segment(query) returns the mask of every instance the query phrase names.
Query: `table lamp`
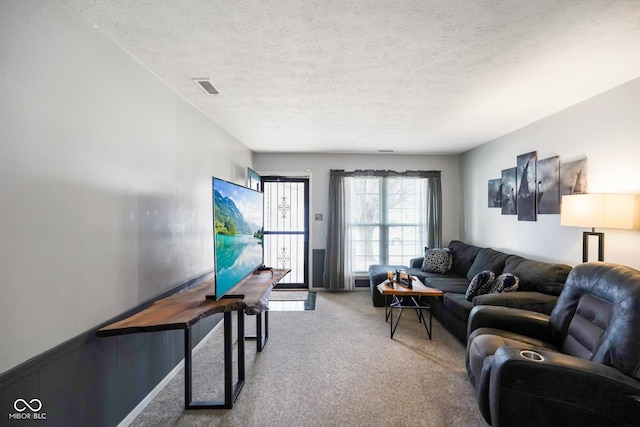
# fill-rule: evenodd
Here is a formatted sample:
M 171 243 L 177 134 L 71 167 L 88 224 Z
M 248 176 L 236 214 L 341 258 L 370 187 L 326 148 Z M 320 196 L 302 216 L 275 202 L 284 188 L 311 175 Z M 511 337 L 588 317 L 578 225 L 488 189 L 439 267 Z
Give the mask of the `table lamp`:
M 576 194 L 562 196 L 561 217 L 561 226 L 590 227 L 591 231 L 583 231 L 583 262 L 588 262 L 588 238 L 595 235 L 598 239 L 598 261 L 604 261 L 604 232 L 595 232 L 595 228 L 640 229 L 640 203 L 638 203 L 638 196 L 623 194 Z

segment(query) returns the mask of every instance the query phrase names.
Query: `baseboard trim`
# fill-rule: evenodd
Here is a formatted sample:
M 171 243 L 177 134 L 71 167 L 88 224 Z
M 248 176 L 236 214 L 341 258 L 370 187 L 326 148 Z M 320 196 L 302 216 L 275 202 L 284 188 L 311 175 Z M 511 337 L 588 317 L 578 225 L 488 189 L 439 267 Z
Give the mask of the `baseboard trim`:
M 145 398 L 141 400 L 139 404 L 116 426 L 118 427 L 128 427 L 146 408 L 153 400 L 184 367 L 184 358 L 158 383 L 158 384 Z M 223 322 L 218 322 L 212 329 L 193 349 L 194 354 L 198 352 L 210 338 L 214 332 L 220 328 Z
M 148 405 L 180 371 L 184 366 L 184 358 L 173 370 L 169 372 L 165 378 L 130 412 L 118 425 L 118 427 L 128 427 L 143 411 Z

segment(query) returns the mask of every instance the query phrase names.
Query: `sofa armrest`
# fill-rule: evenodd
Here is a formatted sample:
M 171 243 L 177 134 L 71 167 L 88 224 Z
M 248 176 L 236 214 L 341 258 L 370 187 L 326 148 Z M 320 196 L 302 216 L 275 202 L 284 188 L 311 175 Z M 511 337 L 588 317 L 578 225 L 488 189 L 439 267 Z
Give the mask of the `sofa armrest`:
M 375 264 L 369 266 L 368 273 L 369 273 L 370 289 L 371 292 L 373 305 L 376 307 L 383 307 L 385 304 L 385 297 L 377 290 L 377 285 L 383 282 L 387 279 L 387 271 L 394 271 L 399 268 L 406 269 L 407 267 L 403 265 L 381 265 Z
M 543 425 L 637 425 L 637 417 L 640 412 L 640 382 L 623 374 L 615 368 L 557 352 L 541 349 L 532 349 L 542 356 L 544 360 L 528 360 L 519 353 L 525 348 L 505 347 L 498 348 L 493 358 L 490 377 L 489 403 L 492 425 L 538 426 Z
M 550 321 L 550 317 L 544 314 L 532 311 L 508 307 L 482 305 L 478 305 L 473 308 L 470 313 L 467 325 L 467 337 L 469 337 L 474 330 L 481 328 L 490 328 L 499 329 L 512 332 L 545 341 L 549 341 Z
M 409 264 L 410 268 L 417 268 L 421 269 L 424 259 L 424 257 L 416 257 L 418 258 L 413 258 L 411 259 Z

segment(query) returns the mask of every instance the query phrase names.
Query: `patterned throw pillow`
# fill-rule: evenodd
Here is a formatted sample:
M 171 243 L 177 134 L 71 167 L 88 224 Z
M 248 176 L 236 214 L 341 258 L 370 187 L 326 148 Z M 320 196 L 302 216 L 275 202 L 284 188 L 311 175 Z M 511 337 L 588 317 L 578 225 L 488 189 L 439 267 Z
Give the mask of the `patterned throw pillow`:
M 453 260 L 450 248 L 435 248 L 433 249 L 426 249 L 424 259 L 422 266 L 422 271 L 443 274 L 450 270 Z
M 485 293 L 488 294 L 495 293 L 499 293 L 503 291 L 503 282 L 498 280 L 499 276 L 495 278 L 495 279 L 489 288 Z
M 475 296 L 484 294 L 488 292 L 492 285 L 495 279 L 495 272 L 488 270 L 486 270 L 479 273 L 473 277 L 467 289 L 465 297 L 467 301 L 472 301 Z
M 496 292 L 513 292 L 517 290 L 519 285 L 519 278 L 511 273 L 504 273 L 500 275 L 495 279 L 495 284 L 499 285 L 500 290 Z

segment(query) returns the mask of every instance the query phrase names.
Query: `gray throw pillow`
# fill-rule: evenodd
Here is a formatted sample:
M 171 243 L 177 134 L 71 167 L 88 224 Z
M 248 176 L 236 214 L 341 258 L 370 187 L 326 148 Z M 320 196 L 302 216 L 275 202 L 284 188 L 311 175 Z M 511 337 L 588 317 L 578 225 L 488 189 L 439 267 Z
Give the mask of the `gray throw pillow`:
M 449 271 L 452 265 L 453 260 L 451 250 L 448 248 L 436 248 L 432 249 L 426 249 L 421 271 L 443 274 Z
M 484 294 L 488 292 L 491 288 L 493 283 L 495 279 L 495 273 L 489 270 L 485 270 L 475 275 L 472 279 L 467 289 L 465 296 L 467 301 L 472 301 L 475 296 Z

